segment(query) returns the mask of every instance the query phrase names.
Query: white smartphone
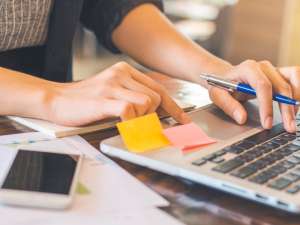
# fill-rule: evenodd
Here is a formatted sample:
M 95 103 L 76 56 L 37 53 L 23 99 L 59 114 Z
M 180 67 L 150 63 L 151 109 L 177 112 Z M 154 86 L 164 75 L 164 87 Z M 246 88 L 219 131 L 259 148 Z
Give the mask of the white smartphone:
M 0 203 L 20 206 L 39 207 L 57 209 L 63 209 L 69 207 L 71 204 L 75 193 L 78 180 L 79 171 L 83 156 L 81 155 L 73 155 L 20 149 L 16 153 L 1 184 L 0 193 Z

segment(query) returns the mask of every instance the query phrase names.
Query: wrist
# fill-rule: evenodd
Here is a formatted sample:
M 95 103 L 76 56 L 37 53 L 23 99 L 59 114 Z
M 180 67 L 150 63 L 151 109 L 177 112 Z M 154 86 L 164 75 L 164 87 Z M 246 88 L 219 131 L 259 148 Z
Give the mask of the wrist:
M 46 87 L 44 87 L 40 98 L 40 110 L 39 115 L 41 115 L 40 119 L 47 120 L 47 121 L 56 122 L 58 119 L 57 111 L 56 107 L 58 103 L 62 98 L 65 94 L 65 93 L 68 88 L 68 84 L 58 83 L 52 83 Z
M 33 95 L 32 94 L 33 101 L 30 101 L 35 104 L 31 106 L 33 107 L 32 108 L 28 108 L 29 112 L 28 113 L 31 117 L 49 121 L 54 121 L 54 117 L 55 113 L 54 107 L 55 103 L 59 98 L 62 95 L 63 89 L 64 84 L 49 82 L 50 83 L 45 83 L 40 86 L 36 88 L 34 88 Z M 36 110 L 30 110 L 33 109 L 33 108 Z
M 193 82 L 197 83 L 206 88 L 208 88 L 207 82 L 201 79 L 199 75 L 203 73 L 210 74 L 214 74 L 219 76 L 223 76 L 230 71 L 233 67 L 230 63 L 214 56 L 211 56 L 204 60 L 202 59 L 201 63 L 196 64 L 195 68 L 190 75 L 190 80 Z

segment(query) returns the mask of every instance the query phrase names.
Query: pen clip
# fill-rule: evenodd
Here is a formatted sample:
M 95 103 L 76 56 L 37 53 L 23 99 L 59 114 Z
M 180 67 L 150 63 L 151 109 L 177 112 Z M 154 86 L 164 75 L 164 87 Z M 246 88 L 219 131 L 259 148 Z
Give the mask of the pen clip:
M 216 84 L 215 83 L 208 80 L 207 83 L 212 86 L 222 89 L 231 93 L 235 92 L 234 91 L 234 89 L 227 87 L 226 87 Z

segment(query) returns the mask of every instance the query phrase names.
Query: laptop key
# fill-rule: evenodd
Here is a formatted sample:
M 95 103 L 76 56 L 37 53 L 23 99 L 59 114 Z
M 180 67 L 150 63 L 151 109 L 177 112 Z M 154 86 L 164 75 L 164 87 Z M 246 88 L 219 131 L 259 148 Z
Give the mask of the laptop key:
M 286 148 L 282 148 L 277 151 L 277 152 L 283 156 L 284 157 L 285 157 L 292 154 L 294 152 L 291 150 Z
M 256 156 L 254 157 L 261 157 L 259 156 L 263 155 L 263 153 L 262 148 L 258 148 L 260 147 L 256 148 L 255 148 L 249 151 L 250 152 L 252 152 L 250 153 Z
M 270 142 L 267 142 L 261 145 L 262 146 L 269 149 L 273 150 L 279 147 L 280 147 L 280 145 L 276 143 L 272 142 L 268 141 Z
M 206 163 L 207 161 L 201 158 L 202 159 L 199 159 L 195 161 L 192 162 L 192 164 L 196 166 L 200 166 Z
M 204 160 L 210 161 L 217 157 L 218 156 L 214 153 L 209 155 L 208 155 L 202 158 Z
M 300 146 L 292 144 L 289 144 L 285 146 L 284 145 L 283 149 L 288 149 L 294 152 L 299 151 L 300 150 Z
M 274 144 L 275 143 L 281 145 L 287 144 L 288 142 L 288 140 L 278 137 L 271 140 Z
M 287 173 L 289 174 L 285 174 L 283 177 L 291 181 L 291 182 L 295 182 L 299 180 L 300 178 L 300 176 L 292 173 Z
M 267 182 L 270 179 L 276 176 L 272 173 L 268 173 L 265 171 L 260 173 L 259 174 L 254 176 L 255 177 L 250 178 L 249 181 L 259 184 L 263 184 Z
M 213 170 L 219 172 L 223 173 L 227 173 L 243 165 L 244 163 L 244 162 L 235 158 L 233 159 L 232 159 L 221 164 L 220 164 L 213 168 Z
M 278 171 L 274 169 L 269 168 L 269 170 L 268 168 L 265 172 L 264 170 L 265 175 L 266 173 L 268 177 L 269 176 L 271 178 L 273 178 L 277 176 L 278 174 L 279 176 L 279 171 Z
M 218 157 L 222 156 L 226 154 L 226 151 L 223 149 L 217 152 L 215 152 L 215 155 Z
M 245 151 L 245 150 L 236 146 L 229 146 L 223 149 L 227 152 L 228 152 L 236 154 L 239 154 Z
M 274 189 L 281 190 L 287 187 L 288 186 L 292 183 L 291 181 L 287 179 L 282 177 L 283 178 L 279 178 L 271 182 L 271 183 L 267 186 L 272 188 Z
M 273 157 L 275 161 L 282 159 L 284 156 L 281 152 L 277 150 L 277 151 L 274 152 L 269 154 L 268 156 L 272 157 L 272 159 Z
M 300 159 L 300 152 L 296 152 L 292 155 L 295 157 L 299 159 Z
M 266 167 L 268 164 L 269 166 L 269 162 L 263 159 L 260 159 L 250 164 L 252 166 L 256 168 L 257 169 L 262 169 Z
M 211 160 L 213 163 L 218 163 L 216 164 L 223 162 L 225 159 L 221 157 L 216 157 L 218 158 L 215 158 Z
M 287 161 L 294 164 L 295 165 L 299 164 L 300 163 L 300 159 L 295 157 L 293 155 L 289 157 L 286 159 Z
M 256 144 L 254 142 L 244 141 L 246 140 L 242 141 L 233 145 L 235 147 L 241 148 L 245 150 L 249 149 L 255 146 Z
M 294 169 L 290 172 L 298 176 L 300 176 L 300 168 L 298 167 Z
M 265 154 L 265 152 L 266 148 L 262 146 L 257 146 L 255 147 L 251 150 L 249 151 L 259 152 L 263 154 Z
M 243 167 L 237 170 L 236 170 L 230 174 L 232 175 L 243 179 L 255 173 L 256 171 L 257 173 L 257 169 L 255 167 L 249 166 L 245 166 L 247 167 Z
M 268 169 L 268 170 L 273 172 L 278 175 L 279 174 L 286 172 L 288 170 L 286 168 L 281 166 L 277 164 L 275 165 Z
M 287 168 L 285 169 L 290 169 L 294 167 L 296 165 L 286 160 L 283 160 L 285 161 L 281 161 L 281 162 L 277 164 L 280 165 L 282 167 Z
M 255 159 L 256 157 L 255 155 L 250 153 L 251 152 L 246 152 L 248 153 L 245 153 L 236 157 L 238 159 L 243 161 L 244 162 L 249 162 Z
M 260 132 L 245 139 L 245 141 L 256 143 L 257 145 L 267 141 L 285 132 L 285 131 L 282 124 L 277 124 L 279 125 L 275 125 L 271 130 L 264 130 Z
M 276 161 L 276 157 L 275 159 L 274 155 L 270 155 L 270 154 L 266 156 L 261 159 L 266 162 L 268 165 L 272 164 Z
M 294 194 L 300 191 L 300 186 L 298 185 L 296 185 L 287 189 L 287 192 L 291 194 Z
M 296 135 L 295 134 L 285 133 L 279 136 L 279 137 L 283 139 L 285 139 L 289 141 L 291 141 L 295 139 L 296 137 Z
M 272 151 L 274 149 L 270 146 L 267 147 L 263 146 L 259 146 L 259 148 L 260 148 L 262 153 L 265 154 L 266 154 Z

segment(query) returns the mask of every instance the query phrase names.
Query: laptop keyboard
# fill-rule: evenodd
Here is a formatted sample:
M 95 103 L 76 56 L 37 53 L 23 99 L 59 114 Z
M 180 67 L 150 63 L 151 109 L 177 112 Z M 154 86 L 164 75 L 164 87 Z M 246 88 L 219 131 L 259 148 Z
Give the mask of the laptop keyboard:
M 300 146 L 292 144 L 296 138 L 296 134 L 290 134 L 286 132 L 281 124 L 275 126 L 270 130 L 265 130 L 241 141 L 225 148 L 219 151 L 192 162 L 193 165 L 198 166 L 204 165 L 208 161 L 216 164 L 216 166 L 212 169 L 217 172 L 230 175 L 241 179 L 245 179 L 260 185 L 266 185 L 271 188 L 278 190 L 286 191 L 287 193 L 294 194 L 300 191 L 300 183 L 295 183 L 300 180 Z M 235 155 L 234 158 L 227 160 L 223 157 L 228 153 Z

